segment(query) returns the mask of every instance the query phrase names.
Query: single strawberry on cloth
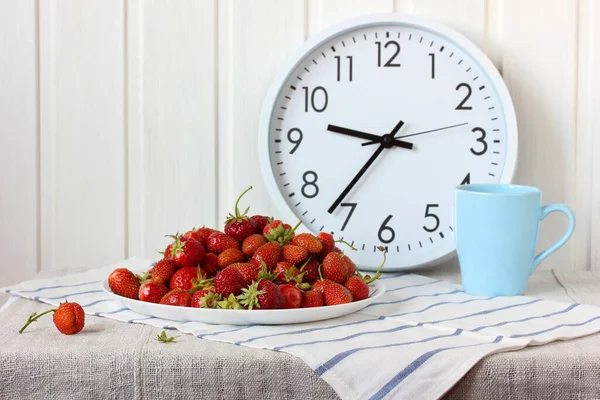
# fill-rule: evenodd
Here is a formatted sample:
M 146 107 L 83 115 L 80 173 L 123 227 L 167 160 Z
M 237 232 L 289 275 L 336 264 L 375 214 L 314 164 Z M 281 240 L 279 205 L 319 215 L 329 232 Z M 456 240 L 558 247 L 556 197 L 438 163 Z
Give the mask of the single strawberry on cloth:
M 153 261 L 134 258 L 117 264 L 59 278 L 29 281 L 0 290 L 10 294 L 50 304 L 55 306 L 66 300 L 79 303 L 87 313 L 128 323 L 138 323 L 178 330 L 202 339 L 226 342 L 238 345 L 290 353 L 302 359 L 344 399 L 371 399 L 404 398 L 435 399 L 441 396 L 481 359 L 490 354 L 584 336 L 600 331 L 600 307 L 543 300 L 526 296 L 504 297 L 482 297 L 466 294 L 459 285 L 414 274 L 386 274 L 379 279 L 386 287 L 386 293 L 361 311 L 334 319 L 291 325 L 251 325 L 245 326 L 217 325 L 188 321 L 172 321 L 135 313 L 111 298 L 100 288 L 100 282 L 119 266 L 141 271 L 149 267 Z

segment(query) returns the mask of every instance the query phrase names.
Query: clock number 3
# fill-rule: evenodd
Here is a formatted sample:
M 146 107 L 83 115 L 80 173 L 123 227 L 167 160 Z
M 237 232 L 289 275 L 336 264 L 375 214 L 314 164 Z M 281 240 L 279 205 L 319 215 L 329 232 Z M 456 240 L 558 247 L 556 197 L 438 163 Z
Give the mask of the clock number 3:
M 378 232 L 378 237 L 381 242 L 387 244 L 392 243 L 395 238 L 395 234 L 394 230 L 386 224 L 392 219 L 393 215 L 389 215 L 383 222 Z M 390 233 L 385 235 L 388 236 L 389 234 L 389 239 L 384 239 L 382 234 L 386 231 Z
M 435 221 L 435 226 L 432 228 L 428 228 L 428 227 L 424 225 L 423 228 L 426 231 L 431 233 L 438 229 L 440 222 L 439 218 L 437 215 L 430 211 L 430 208 L 439 207 L 439 205 L 437 204 L 428 204 L 426 207 L 424 218 L 433 218 Z
M 479 156 L 485 154 L 488 148 L 487 142 L 485 141 L 486 133 L 482 128 L 477 127 L 472 129 L 472 132 L 480 132 L 481 136 L 477 139 L 477 142 L 481 143 L 483 145 L 483 149 L 480 151 L 475 151 L 472 147 L 470 150 L 474 155 Z
M 402 65 L 399 63 L 394 63 L 395 58 L 397 57 L 400 52 L 401 48 L 399 44 L 395 41 L 388 41 L 384 46 L 384 49 L 391 45 L 395 48 L 395 52 L 384 65 L 384 67 L 399 67 Z M 382 57 L 381 41 L 375 41 L 376 44 L 378 49 L 378 67 L 381 67 Z

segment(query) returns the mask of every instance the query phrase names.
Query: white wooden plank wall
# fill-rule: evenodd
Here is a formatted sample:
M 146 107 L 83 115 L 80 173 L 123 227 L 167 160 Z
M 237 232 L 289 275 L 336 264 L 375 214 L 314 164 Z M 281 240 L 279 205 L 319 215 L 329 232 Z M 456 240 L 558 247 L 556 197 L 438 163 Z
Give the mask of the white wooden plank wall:
M 575 209 L 578 219 L 576 234 L 568 244 L 542 264 L 544 269 L 600 269 L 600 79 L 597 74 L 600 63 L 600 4 L 595 0 L 327 0 L 204 0 L 200 1 L 136 0 L 0 0 L 0 245 L 5 262 L 0 285 L 30 278 L 39 270 L 98 266 L 130 256 L 154 257 L 166 245 L 165 235 L 195 226 L 221 224 L 238 194 L 250 184 L 255 188 L 247 195 L 255 213 L 275 213 L 258 168 L 256 132 L 263 98 L 277 68 L 307 37 L 340 20 L 367 13 L 388 12 L 416 13 L 441 22 L 465 34 L 488 54 L 506 81 L 516 106 L 520 133 L 520 149 L 517 182 L 542 187 L 545 202 L 564 202 Z M 553 215 L 541 225 L 540 249 L 556 239 L 566 225 L 563 217 Z

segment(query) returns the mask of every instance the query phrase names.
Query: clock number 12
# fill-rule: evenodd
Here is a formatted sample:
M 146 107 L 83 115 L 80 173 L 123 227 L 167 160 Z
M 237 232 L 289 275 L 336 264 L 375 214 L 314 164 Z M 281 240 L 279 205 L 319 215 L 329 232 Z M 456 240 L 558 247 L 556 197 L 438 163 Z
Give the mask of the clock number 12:
M 388 41 L 384 46 L 384 49 L 391 45 L 395 48 L 395 52 L 383 66 L 386 67 L 399 67 L 402 65 L 399 63 L 394 63 L 395 58 L 397 57 L 400 52 L 401 48 L 399 44 L 395 41 Z M 382 55 L 381 42 L 376 40 L 376 44 L 378 49 L 378 67 L 381 67 L 381 61 Z

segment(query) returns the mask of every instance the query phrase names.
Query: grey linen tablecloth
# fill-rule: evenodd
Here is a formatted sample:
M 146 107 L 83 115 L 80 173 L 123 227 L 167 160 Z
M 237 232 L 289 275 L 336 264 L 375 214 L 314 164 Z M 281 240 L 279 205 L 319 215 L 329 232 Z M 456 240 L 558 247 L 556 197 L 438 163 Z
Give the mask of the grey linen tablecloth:
M 166 331 L 170 336 L 179 335 L 174 343 L 161 343 L 155 340 L 161 329 L 146 325 L 128 324 L 100 317 L 86 316 L 86 326 L 80 334 L 69 336 L 62 335 L 54 328 L 50 316 L 32 325 L 22 334 L 17 333 L 29 314 L 48 309 L 48 305 L 19 299 L 1 313 L 2 328 L 0 332 L 0 398 L 7 399 L 290 399 L 338 399 L 338 395 L 301 360 L 289 354 L 199 339 L 176 331 Z M 445 395 L 444 399 L 600 399 L 600 333 L 578 339 L 492 355 L 482 360 Z M 538 271 L 530 279 L 527 295 L 552 300 L 583 303 L 600 306 L 600 274 L 591 272 L 561 273 L 550 271 Z M 423 270 L 419 274 L 461 283 L 457 267 Z

